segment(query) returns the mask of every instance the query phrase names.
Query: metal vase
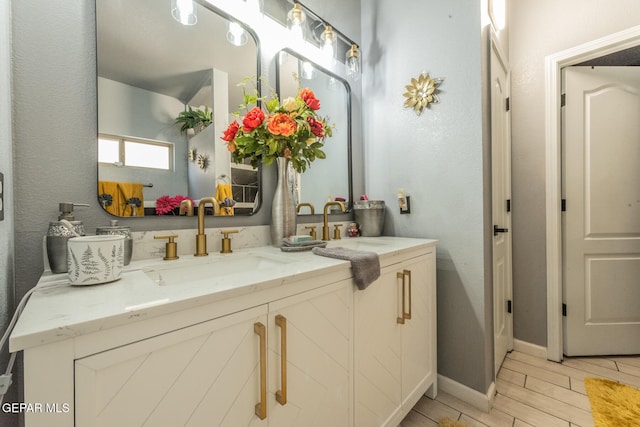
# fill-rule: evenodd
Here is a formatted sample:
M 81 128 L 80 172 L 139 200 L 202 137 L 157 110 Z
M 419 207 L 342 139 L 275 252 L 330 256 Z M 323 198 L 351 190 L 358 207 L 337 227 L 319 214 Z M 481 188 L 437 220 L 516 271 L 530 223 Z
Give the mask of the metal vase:
M 296 212 L 291 191 L 289 189 L 288 182 L 289 158 L 277 157 L 277 184 L 273 200 L 271 220 L 271 238 L 273 247 L 282 247 L 282 239 L 296 234 Z

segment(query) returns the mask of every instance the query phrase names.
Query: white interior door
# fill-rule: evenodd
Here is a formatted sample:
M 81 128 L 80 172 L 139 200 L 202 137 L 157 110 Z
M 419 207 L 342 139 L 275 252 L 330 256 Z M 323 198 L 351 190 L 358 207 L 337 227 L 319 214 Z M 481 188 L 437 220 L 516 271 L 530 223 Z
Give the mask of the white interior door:
M 566 312 L 564 319 L 564 354 L 571 355 L 640 354 L 640 69 L 636 67 L 571 67 L 564 70 L 566 102 L 564 109 L 563 185 L 566 202 L 563 227 L 564 297 Z
M 509 71 L 508 66 L 494 43 L 492 43 L 490 69 L 491 89 L 491 140 L 492 162 L 492 214 L 494 229 L 493 245 L 494 343 L 494 359 L 496 376 L 507 352 L 513 348 L 512 320 L 511 309 L 512 294 L 511 225 L 510 204 L 511 194 L 511 160 L 510 115 L 508 106 L 509 90 Z

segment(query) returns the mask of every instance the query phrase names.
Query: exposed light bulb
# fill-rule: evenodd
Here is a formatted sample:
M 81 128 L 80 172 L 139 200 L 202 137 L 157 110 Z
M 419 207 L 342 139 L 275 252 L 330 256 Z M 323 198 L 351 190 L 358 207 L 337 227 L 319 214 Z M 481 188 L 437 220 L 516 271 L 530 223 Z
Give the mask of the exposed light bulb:
M 195 25 L 197 22 L 197 14 L 195 5 L 192 0 L 172 0 L 171 7 L 171 12 L 174 19 L 184 25 Z
M 305 60 L 302 64 L 301 69 L 301 74 L 302 78 L 309 80 L 312 79 L 315 75 L 315 69 L 313 65 L 309 62 Z
M 346 55 L 346 59 L 345 63 L 347 68 L 347 76 L 354 80 L 360 79 L 361 71 L 360 53 L 357 44 L 352 44 L 351 48 L 347 51 Z
M 294 3 L 293 8 L 288 12 L 287 17 L 287 23 L 293 37 L 296 39 L 304 40 L 304 32 L 303 25 L 306 19 L 306 16 L 299 3 Z
M 337 38 L 331 26 L 327 25 L 324 30 L 321 37 L 322 41 L 321 49 L 322 55 L 328 65 L 333 66 L 335 59 L 335 53 L 337 49 Z
M 228 41 L 232 44 L 236 46 L 241 46 L 246 44 L 248 39 L 245 31 L 238 23 L 234 22 L 229 22 L 228 31 L 226 36 Z

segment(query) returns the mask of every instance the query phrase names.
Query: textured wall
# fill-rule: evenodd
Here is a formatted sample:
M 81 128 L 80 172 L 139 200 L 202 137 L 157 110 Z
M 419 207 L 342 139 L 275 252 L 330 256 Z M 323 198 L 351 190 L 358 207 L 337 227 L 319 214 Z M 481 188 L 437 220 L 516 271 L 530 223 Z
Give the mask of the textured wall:
M 536 2 L 510 1 L 510 59 L 512 70 L 512 136 L 513 202 L 514 305 L 514 338 L 546 347 L 547 309 L 546 305 L 545 178 L 544 57 L 637 25 L 640 14 L 640 3 L 635 0 L 611 0 L 605 8 L 600 0 L 541 0 Z
M 364 69 L 363 92 L 363 127 L 366 144 L 365 181 L 369 199 L 384 199 L 388 206 L 385 234 L 436 238 L 440 240 L 438 251 L 438 373 L 484 393 L 492 379 L 492 368 L 487 367 L 492 361 L 492 337 L 485 276 L 484 215 L 484 194 L 482 102 L 481 13 L 480 4 L 474 0 L 436 1 L 408 1 L 400 8 L 391 0 L 362 2 Z M 403 107 L 405 86 L 423 70 L 435 77 L 445 78 L 441 88 L 441 101 L 419 117 Z M 411 197 L 411 215 L 399 215 L 395 191 L 402 187 Z

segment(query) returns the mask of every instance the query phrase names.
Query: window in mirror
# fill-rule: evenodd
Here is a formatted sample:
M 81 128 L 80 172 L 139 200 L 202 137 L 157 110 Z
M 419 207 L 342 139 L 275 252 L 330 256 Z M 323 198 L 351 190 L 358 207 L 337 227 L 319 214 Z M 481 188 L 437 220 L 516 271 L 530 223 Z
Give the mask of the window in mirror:
M 100 163 L 106 163 L 113 164 L 120 167 L 138 167 L 163 170 L 169 171 L 173 169 L 173 153 L 174 149 L 173 144 L 156 141 L 151 141 L 135 140 L 127 138 L 121 138 L 106 136 L 100 136 L 98 140 L 99 150 L 98 159 Z

